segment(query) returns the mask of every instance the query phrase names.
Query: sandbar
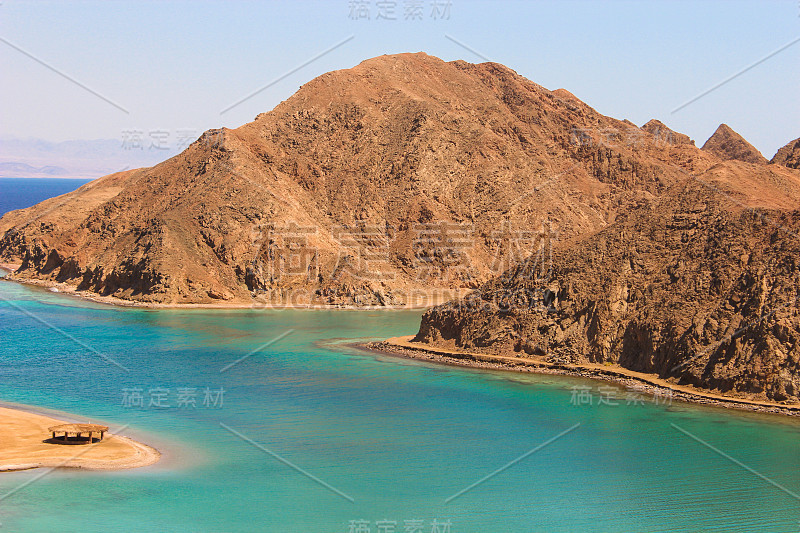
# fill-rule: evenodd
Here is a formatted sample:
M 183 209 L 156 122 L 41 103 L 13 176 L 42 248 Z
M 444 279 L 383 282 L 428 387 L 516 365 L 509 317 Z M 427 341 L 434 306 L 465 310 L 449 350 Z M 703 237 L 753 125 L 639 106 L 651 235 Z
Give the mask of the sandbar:
M 111 470 L 135 468 L 151 465 L 157 462 L 161 455 L 156 449 L 123 436 L 107 433 L 101 441 L 90 444 L 57 444 L 48 442 L 51 435 L 48 431 L 49 427 L 65 423 L 65 421 L 19 409 L 0 407 L 0 471 L 13 471 L 37 468 L 76 468 L 98 470 Z
M 688 402 L 767 413 L 800 416 L 800 404 L 771 402 L 753 398 L 720 394 L 690 386 L 677 384 L 654 375 L 633 371 L 617 365 L 551 363 L 539 358 L 485 354 L 476 352 L 452 350 L 436 347 L 413 341 L 414 336 L 391 337 L 385 341 L 369 343 L 364 346 L 368 349 L 392 355 L 429 361 L 436 363 L 487 369 L 567 375 L 613 382 L 651 394 L 669 393 L 669 397 Z

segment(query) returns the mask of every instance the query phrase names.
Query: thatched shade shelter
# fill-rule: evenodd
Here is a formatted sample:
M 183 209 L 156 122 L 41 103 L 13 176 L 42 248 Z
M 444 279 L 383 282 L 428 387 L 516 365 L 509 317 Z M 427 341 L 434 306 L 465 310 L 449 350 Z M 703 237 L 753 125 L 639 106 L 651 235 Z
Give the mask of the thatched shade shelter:
M 98 442 L 102 440 L 105 432 L 109 429 L 107 426 L 92 424 L 63 424 L 54 426 L 48 428 L 48 431 L 52 433 L 52 441 L 74 444 L 72 443 L 92 443 L 94 434 L 99 433 Z

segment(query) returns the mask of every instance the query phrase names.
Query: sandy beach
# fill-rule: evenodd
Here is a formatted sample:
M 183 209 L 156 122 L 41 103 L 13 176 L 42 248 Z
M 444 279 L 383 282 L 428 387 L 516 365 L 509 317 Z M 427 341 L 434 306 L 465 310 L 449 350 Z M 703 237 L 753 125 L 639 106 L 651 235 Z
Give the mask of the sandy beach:
M 46 467 L 51 468 L 76 468 L 106 470 L 128 469 L 151 465 L 159 460 L 160 454 L 156 449 L 122 436 L 107 433 L 102 441 L 91 444 L 71 445 L 55 444 L 46 442 L 50 435 L 48 428 L 65 422 L 50 417 L 13 408 L 0 407 L 0 472 Z
M 413 336 L 392 337 L 386 341 L 366 344 L 367 349 L 391 355 L 429 361 L 437 363 L 488 369 L 567 375 L 612 382 L 650 394 L 663 396 L 667 393 L 670 398 L 695 403 L 767 413 L 781 414 L 800 417 L 800 404 L 784 404 L 748 398 L 721 395 L 693 387 L 680 385 L 659 378 L 655 375 L 637 372 L 615 365 L 584 364 L 580 365 L 550 363 L 540 358 L 493 355 L 474 352 L 466 352 L 443 349 L 412 342 Z

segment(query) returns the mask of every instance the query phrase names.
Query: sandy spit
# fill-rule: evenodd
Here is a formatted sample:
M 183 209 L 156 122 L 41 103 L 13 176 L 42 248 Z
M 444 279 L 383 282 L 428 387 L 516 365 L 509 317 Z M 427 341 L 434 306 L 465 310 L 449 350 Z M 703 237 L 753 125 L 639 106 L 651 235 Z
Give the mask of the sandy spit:
M 107 433 L 102 441 L 91 444 L 70 445 L 56 444 L 46 442 L 51 435 L 47 430 L 51 426 L 67 423 L 57 419 L 20 409 L 0 407 L 0 472 L 7 471 L 25 470 L 35 468 L 76 468 L 98 470 L 114 470 L 136 468 L 154 464 L 162 457 L 158 450 L 124 436 Z
M 442 349 L 411 341 L 414 336 L 392 337 L 382 342 L 375 342 L 362 345 L 366 349 L 390 355 L 423 360 L 436 363 L 487 369 L 567 375 L 612 382 L 643 393 L 694 403 L 766 413 L 779 414 L 800 417 L 800 404 L 788 404 L 765 401 L 757 399 L 722 395 L 689 386 L 684 386 L 659 378 L 655 375 L 637 372 L 615 365 L 607 365 L 586 364 L 582 365 L 551 363 L 539 358 L 495 355 Z

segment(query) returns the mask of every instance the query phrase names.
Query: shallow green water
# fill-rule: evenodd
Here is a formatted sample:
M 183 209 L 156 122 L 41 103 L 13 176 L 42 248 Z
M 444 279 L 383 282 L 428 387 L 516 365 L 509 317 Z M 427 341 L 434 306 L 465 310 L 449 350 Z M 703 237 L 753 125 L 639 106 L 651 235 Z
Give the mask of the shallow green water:
M 0 281 L 0 399 L 69 412 L 101 420 L 161 449 L 165 458 L 154 467 L 111 473 L 56 471 L 34 480 L 43 470 L 0 475 L 0 530 L 15 531 L 258 531 L 324 532 L 443 531 L 800 531 L 800 424 L 793 420 L 671 403 L 658 403 L 617 390 L 605 397 L 618 405 L 600 404 L 602 383 L 560 377 L 525 375 L 437 366 L 361 352 L 345 345 L 349 339 L 378 338 L 415 331 L 420 312 L 265 310 L 219 311 L 150 311 L 99 307 L 47 292 Z M 588 387 L 592 404 L 575 405 L 577 387 Z M 252 354 L 255 349 L 285 333 L 282 339 Z M 144 405 L 136 407 L 137 389 Z

